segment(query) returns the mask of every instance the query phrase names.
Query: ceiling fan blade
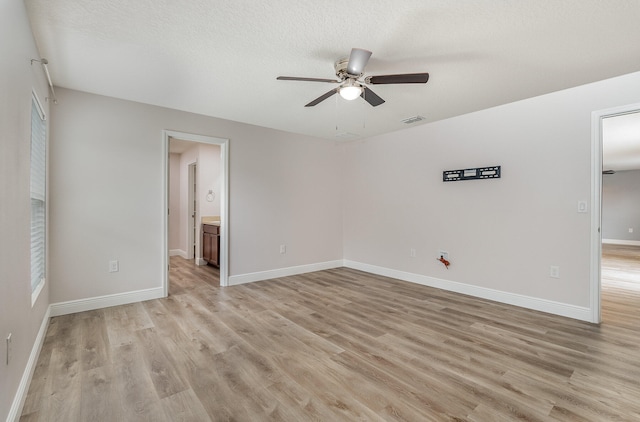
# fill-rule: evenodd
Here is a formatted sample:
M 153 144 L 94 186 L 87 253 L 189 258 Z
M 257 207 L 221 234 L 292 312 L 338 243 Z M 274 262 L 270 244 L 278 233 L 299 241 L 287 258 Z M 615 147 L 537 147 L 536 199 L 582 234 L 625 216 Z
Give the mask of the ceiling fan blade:
M 332 96 L 338 92 L 338 88 L 336 88 L 326 93 L 307 104 L 306 103 L 305 107 L 311 107 L 316 105 L 323 101 Z
M 347 66 L 347 73 L 351 75 L 360 75 L 364 73 L 364 69 L 369 60 L 369 59 L 373 52 L 366 50 L 357 48 L 353 48 L 351 52 Z
M 392 84 L 415 83 L 426 83 L 429 79 L 429 73 L 415 73 L 413 74 L 382 75 L 376 76 L 369 76 L 365 78 L 365 83 L 372 84 Z
M 375 107 L 376 106 L 383 104 L 385 101 L 371 90 L 367 87 L 362 87 L 364 88 L 362 94 L 361 92 L 361 97 L 367 101 L 370 105 Z
M 339 83 L 340 81 L 329 79 L 316 78 L 296 77 L 283 76 L 279 76 L 276 80 L 280 80 L 301 81 L 322 82 L 335 83 Z

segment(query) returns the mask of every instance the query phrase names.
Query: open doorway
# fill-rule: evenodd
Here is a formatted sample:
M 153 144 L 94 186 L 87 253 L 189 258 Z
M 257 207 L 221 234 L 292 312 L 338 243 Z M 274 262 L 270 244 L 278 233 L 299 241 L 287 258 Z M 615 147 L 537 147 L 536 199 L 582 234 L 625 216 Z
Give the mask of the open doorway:
M 640 226 L 640 216 L 637 211 L 640 206 L 640 104 L 636 104 L 597 112 L 592 114 L 592 201 L 594 205 L 592 215 L 591 256 L 591 294 L 592 322 L 601 323 L 602 315 L 602 296 L 605 289 L 608 293 L 621 290 L 640 293 Z
M 165 230 L 163 241 L 165 253 L 163 277 L 163 287 L 165 296 L 169 294 L 169 275 L 171 256 L 178 256 L 182 259 L 193 259 L 192 265 L 204 267 L 207 263 L 202 254 L 202 236 L 203 222 L 214 218 L 219 226 L 220 242 L 218 266 L 220 286 L 228 286 L 228 140 L 219 138 L 165 130 L 163 134 L 165 179 L 166 183 L 164 191 L 165 197 L 163 213 Z M 179 181 L 171 175 L 173 169 L 173 174 L 180 173 Z M 209 157 L 217 154 L 215 161 L 209 161 Z

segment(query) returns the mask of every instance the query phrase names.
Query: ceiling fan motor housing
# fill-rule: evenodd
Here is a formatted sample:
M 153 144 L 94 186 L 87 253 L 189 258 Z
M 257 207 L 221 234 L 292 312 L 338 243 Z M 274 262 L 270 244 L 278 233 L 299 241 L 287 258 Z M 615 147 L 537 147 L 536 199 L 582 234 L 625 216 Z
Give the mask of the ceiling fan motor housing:
M 339 59 L 334 63 L 335 73 L 338 78 L 342 81 L 349 79 L 357 79 L 361 77 L 363 73 L 356 75 L 349 74 L 347 71 L 347 67 L 349 62 L 349 57 L 344 57 Z

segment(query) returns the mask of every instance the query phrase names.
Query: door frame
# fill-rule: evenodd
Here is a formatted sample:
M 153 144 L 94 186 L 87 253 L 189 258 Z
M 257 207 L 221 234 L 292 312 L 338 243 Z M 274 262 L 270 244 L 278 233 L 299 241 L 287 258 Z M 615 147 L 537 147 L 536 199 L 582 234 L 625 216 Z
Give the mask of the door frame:
M 602 119 L 640 112 L 640 103 L 636 103 L 592 112 L 592 143 L 591 166 L 591 202 L 592 206 L 591 219 L 590 251 L 591 255 L 590 270 L 590 295 L 591 323 L 601 323 L 601 269 L 602 247 L 601 219 L 602 203 L 602 173 L 603 169 L 602 160 L 603 138 Z
M 163 152 L 162 156 L 163 170 L 163 194 L 162 223 L 164 227 L 162 245 L 163 245 L 162 258 L 163 263 L 162 278 L 163 295 L 167 298 L 169 287 L 169 258 L 168 235 L 169 185 L 169 138 L 173 138 L 188 141 L 216 145 L 220 146 L 220 173 L 221 177 L 220 190 L 220 216 L 221 220 L 220 249 L 220 286 L 228 286 L 229 266 L 229 146 L 229 139 L 195 134 L 170 130 L 163 130 L 162 136 Z
M 194 191 L 197 185 L 197 168 L 198 165 L 197 160 L 187 164 L 188 173 L 187 178 L 188 178 L 187 189 L 187 234 L 187 248 L 186 255 L 187 259 L 195 259 L 199 258 L 195 250 L 198 243 L 196 239 L 195 231 L 197 227 L 196 220 L 198 216 L 197 199 Z

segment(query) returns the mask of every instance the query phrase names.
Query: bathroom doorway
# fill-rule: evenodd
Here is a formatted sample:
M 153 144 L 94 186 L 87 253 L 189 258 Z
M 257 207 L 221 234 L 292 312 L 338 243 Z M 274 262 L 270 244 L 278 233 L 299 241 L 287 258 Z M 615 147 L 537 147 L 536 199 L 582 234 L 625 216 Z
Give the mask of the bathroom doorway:
M 165 130 L 163 134 L 165 150 L 165 204 L 163 212 L 165 224 L 164 246 L 166 251 L 164 267 L 163 286 L 165 295 L 169 295 L 169 274 L 171 257 L 178 256 L 182 259 L 193 259 L 195 265 L 204 268 L 208 263 L 202 258 L 201 229 L 201 219 L 215 217 L 219 219 L 220 231 L 219 285 L 228 286 L 228 241 L 229 237 L 228 222 L 228 140 L 219 138 Z M 211 154 L 216 155 L 215 150 L 217 154 L 216 162 L 208 161 Z M 181 191 L 180 186 L 185 186 Z

